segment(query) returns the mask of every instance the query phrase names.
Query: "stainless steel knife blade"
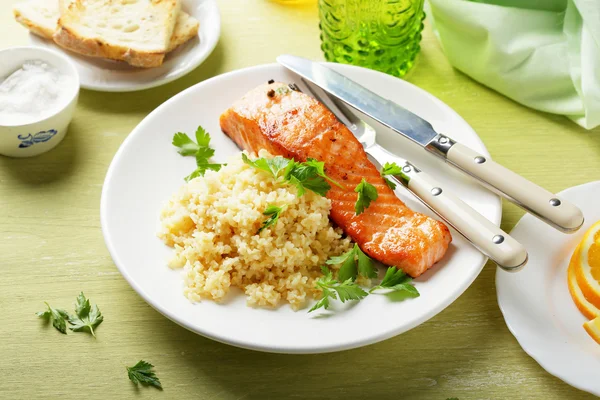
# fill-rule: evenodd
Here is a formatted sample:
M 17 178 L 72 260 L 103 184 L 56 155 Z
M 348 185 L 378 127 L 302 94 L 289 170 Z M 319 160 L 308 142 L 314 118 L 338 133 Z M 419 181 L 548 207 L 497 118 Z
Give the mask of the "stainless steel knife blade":
M 345 103 L 377 121 L 423 146 L 425 146 L 438 135 L 430 123 L 406 109 L 374 93 L 341 74 L 325 66 L 300 57 L 288 55 L 283 55 L 276 58 L 279 63 L 311 82 L 315 84 L 325 91 L 341 100 Z

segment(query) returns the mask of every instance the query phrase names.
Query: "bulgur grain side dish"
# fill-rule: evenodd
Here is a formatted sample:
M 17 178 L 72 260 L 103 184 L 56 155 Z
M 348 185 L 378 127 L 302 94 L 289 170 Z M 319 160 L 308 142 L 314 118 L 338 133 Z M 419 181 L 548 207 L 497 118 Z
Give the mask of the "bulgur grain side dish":
M 183 268 L 185 297 L 195 302 L 204 299 L 223 300 L 232 286 L 244 290 L 249 306 L 274 307 L 287 302 L 296 311 L 321 292 L 314 283 L 322 275 L 321 268 L 330 257 L 340 255 L 353 249 L 351 240 L 343 235 L 342 230 L 333 226 L 329 219 L 330 200 L 311 191 L 297 197 L 297 188 L 292 185 L 281 185 L 267 174 L 246 164 L 239 154 L 234 156 L 218 171 L 207 170 L 204 175 L 190 180 L 172 197 L 161 213 L 162 228 L 158 235 L 168 245 L 174 247 L 176 253 L 169 263 L 170 268 Z M 263 213 L 270 205 L 285 206 L 275 223 L 259 231 L 267 218 Z M 257 156 L 265 158 L 273 157 L 262 149 Z M 330 265 L 335 272 L 339 266 Z

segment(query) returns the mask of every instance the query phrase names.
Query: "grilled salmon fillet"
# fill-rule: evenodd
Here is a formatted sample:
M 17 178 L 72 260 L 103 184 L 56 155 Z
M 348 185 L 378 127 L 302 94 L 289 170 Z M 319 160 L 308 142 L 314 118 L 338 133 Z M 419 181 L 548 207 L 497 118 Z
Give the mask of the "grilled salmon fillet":
M 368 159 L 363 147 L 347 127 L 338 121 L 333 113 L 321 103 L 306 94 L 290 89 L 285 83 L 273 82 L 253 89 L 220 116 L 221 129 L 242 148 L 251 152 L 266 148 L 270 153 L 303 162 L 309 157 L 325 162 L 325 170 L 328 176 L 341 184 L 343 189 L 333 185 L 326 195 L 332 202 L 330 218 L 350 236 L 366 254 L 384 264 L 400 268 L 413 277 L 419 276 L 444 256 L 452 239 L 449 230 L 443 223 L 409 209 L 386 184 L 377 169 Z M 357 199 L 357 193 L 353 191 L 363 178 L 376 187 L 379 196 L 361 215 L 355 215 L 354 205 Z

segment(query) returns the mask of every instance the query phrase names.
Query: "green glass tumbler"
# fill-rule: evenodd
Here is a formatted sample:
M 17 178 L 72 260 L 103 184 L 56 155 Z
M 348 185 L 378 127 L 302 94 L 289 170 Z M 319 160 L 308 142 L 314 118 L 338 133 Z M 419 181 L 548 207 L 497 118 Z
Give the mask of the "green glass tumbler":
M 319 9 L 322 49 L 327 61 L 357 65 L 381 71 L 399 77 L 404 76 L 411 68 L 420 49 L 421 34 L 425 15 L 423 9 L 424 0 L 319 0 Z

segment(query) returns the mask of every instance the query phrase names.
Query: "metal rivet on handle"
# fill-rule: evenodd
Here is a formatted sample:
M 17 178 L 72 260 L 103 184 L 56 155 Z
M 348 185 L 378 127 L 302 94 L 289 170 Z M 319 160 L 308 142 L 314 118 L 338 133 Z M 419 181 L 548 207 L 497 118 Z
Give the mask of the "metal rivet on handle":
M 437 196 L 442 193 L 442 189 L 438 187 L 435 187 L 431 189 L 431 192 L 433 196 Z
M 480 164 L 482 164 L 486 162 L 486 161 L 485 157 L 481 156 L 476 156 L 474 159 L 475 163 Z
M 500 235 L 495 235 L 492 239 L 493 243 L 497 244 L 501 244 L 504 240 L 504 236 Z
M 443 144 L 447 144 L 449 140 L 447 137 L 443 137 L 443 136 L 439 138 L 439 143 Z
M 412 171 L 412 170 L 411 166 L 407 165 L 402 168 L 403 172 L 408 173 Z
M 551 205 L 551 206 L 556 207 L 560 205 L 561 205 L 561 201 L 560 200 L 556 198 L 553 198 L 549 200 L 549 201 Z

